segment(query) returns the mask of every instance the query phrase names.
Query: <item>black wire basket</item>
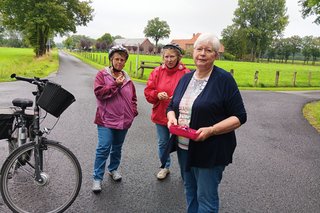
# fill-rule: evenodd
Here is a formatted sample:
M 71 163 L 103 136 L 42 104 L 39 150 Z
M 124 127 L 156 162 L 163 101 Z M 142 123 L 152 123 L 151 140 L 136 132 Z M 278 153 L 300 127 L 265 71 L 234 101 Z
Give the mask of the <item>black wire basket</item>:
M 52 82 L 47 82 L 37 102 L 38 105 L 43 109 L 52 115 L 56 117 L 59 117 L 64 111 L 66 109 L 75 101 L 75 97 L 69 92 L 61 87 L 62 86 Z

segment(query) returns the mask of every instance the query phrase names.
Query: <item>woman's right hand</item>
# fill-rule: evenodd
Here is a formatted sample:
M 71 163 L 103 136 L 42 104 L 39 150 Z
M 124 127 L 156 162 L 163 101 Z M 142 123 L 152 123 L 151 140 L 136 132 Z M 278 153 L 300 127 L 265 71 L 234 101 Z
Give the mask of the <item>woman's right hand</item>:
M 169 97 L 167 93 L 165 92 L 159 92 L 157 95 L 158 99 L 161 100 L 165 100 L 169 99 Z
M 177 120 L 175 116 L 175 112 L 173 111 L 169 111 L 167 114 L 168 121 L 167 126 L 169 129 L 171 125 L 177 125 Z

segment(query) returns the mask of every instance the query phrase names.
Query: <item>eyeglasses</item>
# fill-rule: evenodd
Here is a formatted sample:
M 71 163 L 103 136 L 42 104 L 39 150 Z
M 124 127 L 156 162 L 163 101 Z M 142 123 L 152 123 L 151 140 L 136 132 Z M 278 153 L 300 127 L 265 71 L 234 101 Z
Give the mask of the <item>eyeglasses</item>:
M 209 54 L 216 52 L 214 50 L 209 48 L 205 48 L 199 47 L 200 48 L 195 48 L 195 51 L 199 53 L 204 51 L 204 53 Z

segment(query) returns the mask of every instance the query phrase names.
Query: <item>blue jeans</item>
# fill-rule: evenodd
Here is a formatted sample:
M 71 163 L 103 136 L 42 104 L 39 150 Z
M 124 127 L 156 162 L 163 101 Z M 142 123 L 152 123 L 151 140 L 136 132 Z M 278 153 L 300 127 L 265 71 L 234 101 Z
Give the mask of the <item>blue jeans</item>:
M 110 162 L 107 169 L 111 172 L 118 169 L 120 164 L 122 147 L 125 137 L 127 133 L 128 129 L 122 130 L 112 129 L 97 125 L 98 135 L 98 143 L 96 149 L 96 156 L 94 164 L 94 169 L 93 178 L 96 180 L 103 180 L 103 178 L 105 171 L 106 162 L 110 154 Z
M 178 148 L 177 152 L 178 156 L 178 159 L 184 183 L 186 199 L 187 201 L 187 213 L 218 213 L 219 209 L 219 205 L 218 186 L 221 181 L 223 172 L 226 166 L 216 166 L 212 168 L 207 168 L 191 167 L 189 171 L 186 171 L 187 155 L 188 151 Z
M 168 142 L 170 137 L 170 133 L 168 127 L 163 125 L 157 124 L 156 125 L 157 134 L 158 140 L 158 150 L 159 160 L 165 151 L 166 147 L 166 146 Z M 165 168 L 169 168 L 171 160 L 170 161 L 170 156 L 169 156 L 167 161 L 165 165 Z

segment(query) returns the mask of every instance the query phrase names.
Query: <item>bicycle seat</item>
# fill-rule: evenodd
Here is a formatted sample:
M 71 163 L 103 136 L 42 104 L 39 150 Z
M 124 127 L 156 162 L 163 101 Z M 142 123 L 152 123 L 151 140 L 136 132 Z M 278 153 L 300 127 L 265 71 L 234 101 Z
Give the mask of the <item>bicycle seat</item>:
M 33 105 L 33 101 L 29 99 L 21 98 L 14 98 L 16 99 L 12 100 L 12 104 L 15 106 L 23 108 L 21 109 L 26 109 L 26 107 L 32 107 Z

